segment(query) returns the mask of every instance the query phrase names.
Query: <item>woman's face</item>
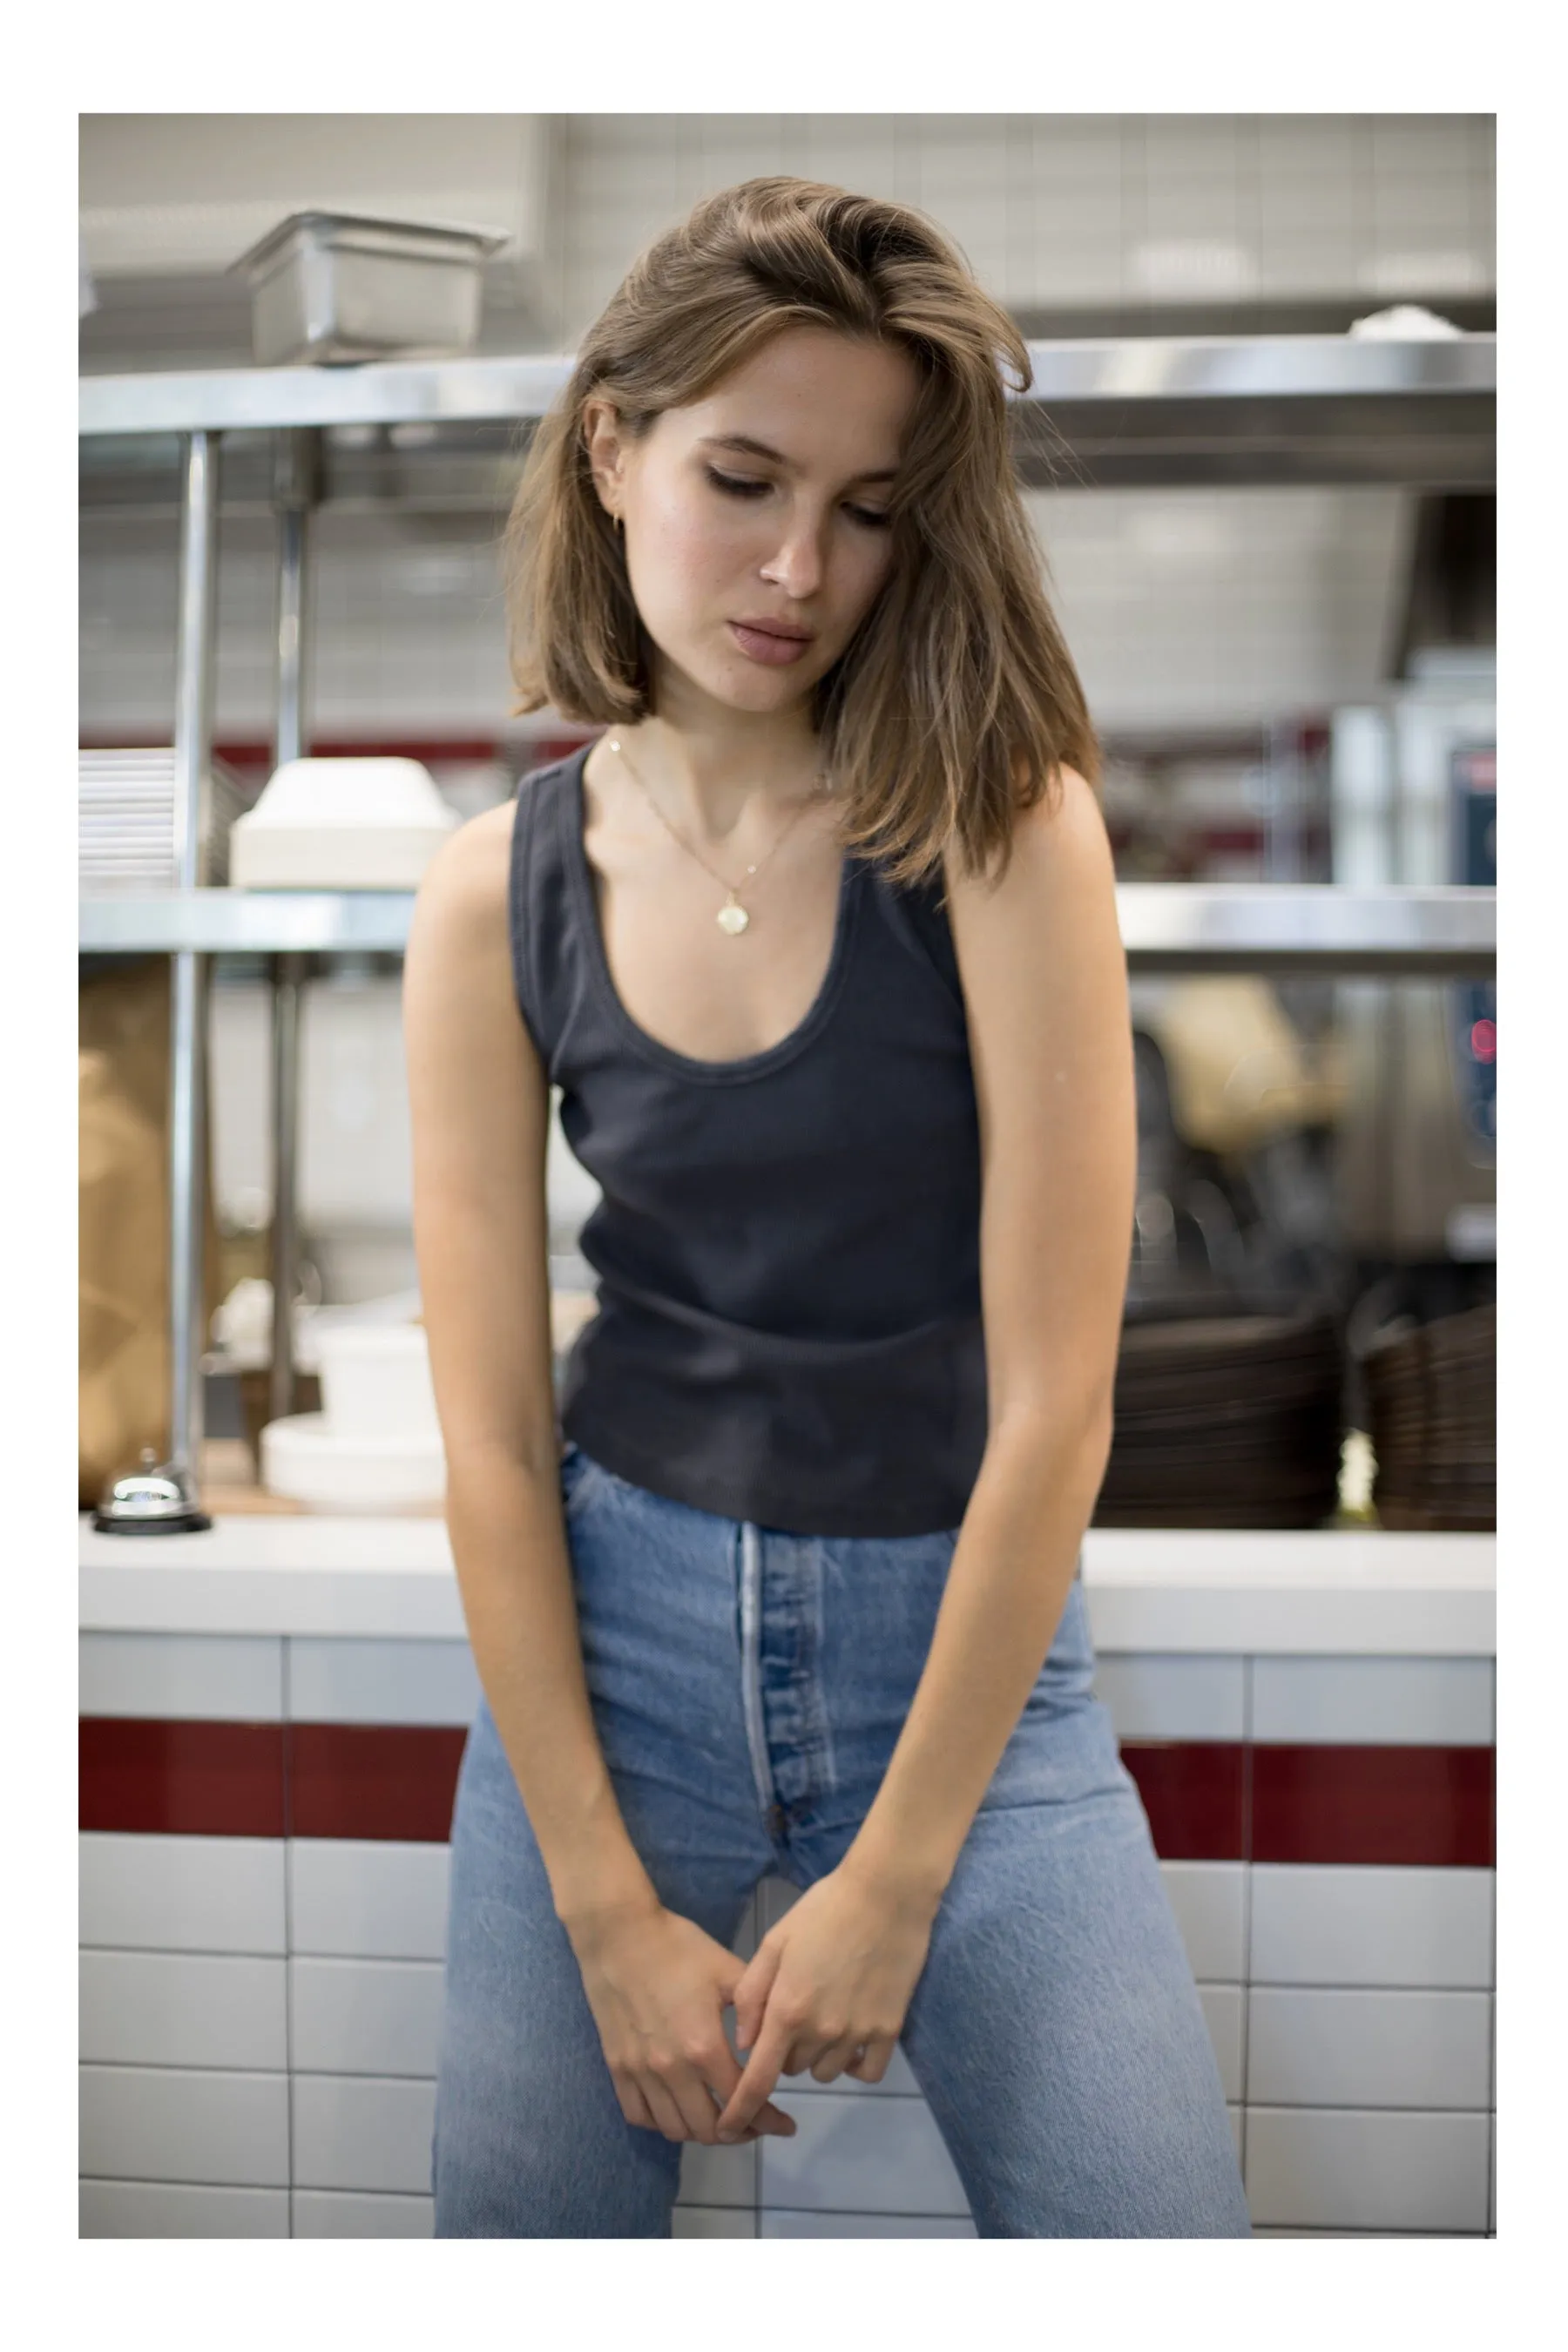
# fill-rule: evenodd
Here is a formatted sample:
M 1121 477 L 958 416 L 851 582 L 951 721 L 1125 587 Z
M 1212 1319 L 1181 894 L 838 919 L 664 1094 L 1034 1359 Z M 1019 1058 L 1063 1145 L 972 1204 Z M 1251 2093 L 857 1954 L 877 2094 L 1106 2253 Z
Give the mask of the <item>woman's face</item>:
M 659 709 L 670 715 L 702 699 L 762 716 L 796 707 L 843 653 L 881 588 L 891 559 L 887 502 L 919 384 L 911 361 L 895 347 L 808 326 L 783 331 L 699 403 L 662 413 L 640 443 L 620 436 L 608 401 L 589 402 L 584 423 L 603 502 L 622 518 L 630 584 L 642 621 L 660 656 Z M 747 631 L 745 624 L 772 624 L 805 634 L 796 640 Z

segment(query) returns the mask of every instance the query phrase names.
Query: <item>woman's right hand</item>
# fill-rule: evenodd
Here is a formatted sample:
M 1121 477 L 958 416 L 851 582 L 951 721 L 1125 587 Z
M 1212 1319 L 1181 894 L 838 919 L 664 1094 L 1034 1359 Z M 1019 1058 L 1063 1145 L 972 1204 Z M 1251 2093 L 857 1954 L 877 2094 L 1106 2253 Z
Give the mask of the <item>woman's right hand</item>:
M 747 1965 L 689 1919 L 655 1905 L 578 1928 L 571 1935 L 585 1990 L 624 2115 L 630 2124 L 662 2131 L 670 2140 L 717 2145 L 716 2121 L 742 2074 L 724 2032 L 722 2013 Z M 794 2136 L 795 2122 L 770 2100 L 763 2105 L 742 2140 L 763 2135 Z

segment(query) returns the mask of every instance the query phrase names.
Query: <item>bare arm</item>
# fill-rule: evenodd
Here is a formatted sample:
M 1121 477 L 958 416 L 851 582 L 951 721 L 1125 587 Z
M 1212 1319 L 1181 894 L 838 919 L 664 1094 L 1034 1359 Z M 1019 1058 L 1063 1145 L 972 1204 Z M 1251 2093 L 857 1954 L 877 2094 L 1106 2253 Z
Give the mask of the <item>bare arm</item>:
M 1114 1378 L 1129 1262 L 1136 1166 L 1136 1126 L 1130 1021 L 1110 845 L 1089 786 L 1069 771 L 1058 812 L 1037 806 L 1019 823 L 1012 866 L 997 887 L 957 879 L 949 890 L 954 937 L 965 992 L 980 1118 L 984 1176 L 981 1252 L 989 1409 L 988 1444 L 962 1528 L 926 1665 L 883 1781 L 847 1862 L 933 1909 L 1057 1631 L 1109 1455 Z
M 447 1520 L 471 1647 L 482 1686 L 542 1853 L 558 1915 L 573 1928 L 621 1908 L 653 1907 L 654 1890 L 623 1822 L 591 1715 L 562 1517 L 551 1353 L 544 1163 L 549 1114 L 548 1083 L 514 999 L 506 922 L 511 804 L 462 825 L 434 859 L 417 897 L 404 969 L 404 1030 L 411 1108 L 415 1245 L 447 1473 Z

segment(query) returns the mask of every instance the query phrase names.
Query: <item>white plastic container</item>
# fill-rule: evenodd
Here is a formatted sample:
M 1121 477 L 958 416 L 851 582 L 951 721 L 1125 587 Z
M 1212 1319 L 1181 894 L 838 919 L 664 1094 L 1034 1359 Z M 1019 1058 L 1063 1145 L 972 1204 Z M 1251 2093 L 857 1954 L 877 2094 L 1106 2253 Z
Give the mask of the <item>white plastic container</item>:
M 445 1460 L 438 1434 L 427 1440 L 402 1433 L 380 1437 L 344 1434 L 328 1428 L 324 1412 L 287 1416 L 266 1424 L 259 1434 L 259 1479 L 265 1489 L 319 1511 L 353 1513 L 374 1516 L 439 1509 L 445 1496 Z
M 229 880 L 234 887 L 416 889 L 437 848 L 460 821 L 442 799 L 428 771 L 419 761 L 397 757 L 308 758 L 285 762 L 276 771 L 253 808 L 235 821 L 229 837 Z
M 316 1335 L 324 1421 L 334 1435 L 349 1439 L 402 1438 L 416 1444 L 439 1442 L 439 1429 L 430 1370 L 426 1334 L 420 1325 L 321 1324 Z

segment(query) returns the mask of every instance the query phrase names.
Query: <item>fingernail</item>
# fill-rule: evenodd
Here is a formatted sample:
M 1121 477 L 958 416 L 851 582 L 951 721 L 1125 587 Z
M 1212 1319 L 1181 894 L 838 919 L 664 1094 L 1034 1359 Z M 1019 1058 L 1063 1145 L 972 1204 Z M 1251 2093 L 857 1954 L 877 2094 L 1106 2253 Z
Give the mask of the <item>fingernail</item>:
M 738 2133 L 732 2128 L 720 2127 L 716 2136 L 719 2142 L 728 2145 L 733 2143 L 738 2137 Z

